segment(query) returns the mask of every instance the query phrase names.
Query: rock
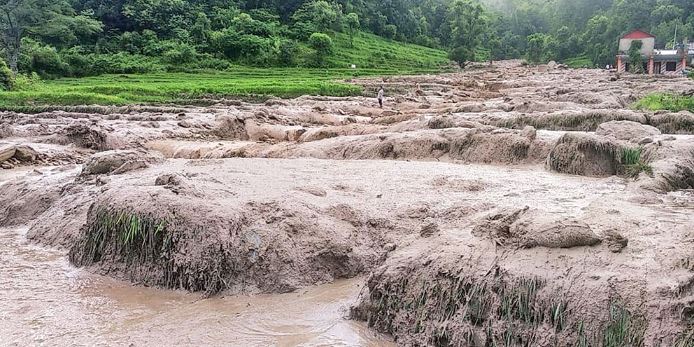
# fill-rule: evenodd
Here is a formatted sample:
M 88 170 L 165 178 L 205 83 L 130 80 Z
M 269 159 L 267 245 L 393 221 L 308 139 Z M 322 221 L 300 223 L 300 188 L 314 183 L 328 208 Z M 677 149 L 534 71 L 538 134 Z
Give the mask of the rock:
M 640 142 L 639 140 L 638 144 L 643 145 L 648 144 L 653 142 L 653 139 L 649 137 L 645 137 L 647 138 L 643 138 Z
M 639 142 L 645 138 L 654 136 L 661 135 L 661 131 L 654 127 L 631 121 L 610 121 L 599 125 L 596 131 L 596 135 L 611 137 L 620 140 Z
M 547 65 L 548 68 L 551 69 L 556 69 L 558 65 L 555 61 L 550 61 Z
M 175 174 L 164 174 L 157 177 L 155 181 L 155 185 L 158 186 L 179 186 L 183 184 L 183 178 L 181 175 L 177 174 L 173 173 Z
M 183 121 L 178 122 L 178 126 L 184 128 L 191 128 L 195 126 L 190 121 L 186 120 L 181 120 Z
M 97 153 L 88 158 L 83 167 L 81 175 L 84 176 L 88 175 L 107 174 L 121 174 L 126 172 L 148 167 L 151 164 L 163 161 L 162 157 L 157 156 L 144 152 L 132 150 L 116 150 Z
M 33 162 L 39 157 L 38 152 L 37 152 L 32 148 L 28 146 L 18 146 L 17 145 L 16 150 L 14 157 L 15 158 L 22 162 Z
M 8 147 L 7 145 L 5 146 L 0 147 L 0 163 L 4 162 L 15 156 L 16 151 L 16 147 L 14 146 L 9 145 Z
M 537 135 L 537 131 L 534 127 L 530 126 L 525 126 L 527 127 L 524 127 L 521 133 L 522 136 L 527 138 L 531 140 L 535 140 Z
M 609 230 L 604 233 L 604 237 L 603 241 L 607 244 L 609 250 L 614 253 L 618 253 L 622 251 L 628 244 L 628 240 L 614 230 Z
M 14 167 L 13 165 L 7 162 L 4 162 L 0 164 L 0 167 L 3 169 L 13 169 Z
M 396 245 L 393 243 L 388 243 L 384 246 L 384 250 L 388 251 L 386 252 L 391 252 L 395 250 L 396 249 Z
M 437 223 L 433 222 L 430 222 L 423 225 L 420 231 L 420 236 L 423 237 L 429 237 L 433 235 L 434 234 L 439 232 L 439 228 Z
M 323 197 L 327 196 L 327 192 L 323 189 L 318 187 L 312 186 L 309 186 L 305 187 L 301 187 L 296 190 L 300 191 L 319 197 Z

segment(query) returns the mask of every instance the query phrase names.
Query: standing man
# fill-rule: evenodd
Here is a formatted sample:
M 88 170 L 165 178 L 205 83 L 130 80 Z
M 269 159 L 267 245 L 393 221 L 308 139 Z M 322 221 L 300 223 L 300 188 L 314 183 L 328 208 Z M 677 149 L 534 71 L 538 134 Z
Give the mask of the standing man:
M 383 108 L 384 94 L 384 90 L 383 86 L 380 86 L 378 93 L 378 96 L 377 96 L 380 108 Z

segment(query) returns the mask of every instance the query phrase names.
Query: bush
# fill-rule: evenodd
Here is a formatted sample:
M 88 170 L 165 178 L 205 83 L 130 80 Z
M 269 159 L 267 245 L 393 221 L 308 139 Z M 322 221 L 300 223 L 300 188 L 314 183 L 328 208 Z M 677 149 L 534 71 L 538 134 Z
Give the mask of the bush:
M 316 56 L 316 61 L 319 65 L 323 65 L 325 61 L 325 57 L 329 55 L 333 52 L 334 45 L 332 39 L 328 35 L 321 33 L 313 33 L 309 39 L 309 45 L 315 50 Z
M 88 56 L 92 61 L 92 67 L 84 75 L 114 74 L 125 74 L 138 73 L 159 72 L 163 71 L 162 64 L 158 59 L 141 55 L 134 55 L 120 52 L 116 54 L 93 54 Z
M 38 74 L 34 72 L 30 73 L 24 74 L 17 74 L 12 90 L 17 91 L 29 91 L 38 89 L 43 83 L 43 82 Z
M 190 63 L 196 60 L 198 54 L 194 47 L 188 44 L 179 42 L 171 41 L 166 41 L 164 45 L 163 61 L 170 64 L 177 65 L 182 65 Z
M 48 45 L 44 45 L 36 41 L 26 38 L 22 40 L 23 44 L 19 59 L 19 69 L 22 71 L 33 71 L 44 77 L 57 77 L 69 74 L 69 66 L 63 61 L 55 48 Z
M 292 40 L 282 40 L 279 45 L 278 60 L 281 66 L 295 66 L 296 64 L 297 57 L 299 50 L 299 48 L 296 42 Z
M 7 65 L 4 60 L 0 60 L 0 87 L 4 90 L 12 90 L 15 84 L 15 77 L 12 71 Z
M 386 38 L 393 39 L 396 37 L 397 33 L 397 26 L 392 24 L 391 24 L 384 26 L 383 34 Z

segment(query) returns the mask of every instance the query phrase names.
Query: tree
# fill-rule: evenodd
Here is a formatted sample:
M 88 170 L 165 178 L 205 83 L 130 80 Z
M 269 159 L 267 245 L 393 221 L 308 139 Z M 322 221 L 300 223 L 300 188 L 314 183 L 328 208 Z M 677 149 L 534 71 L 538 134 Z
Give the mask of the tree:
M 323 65 L 325 62 L 325 57 L 329 55 L 333 52 L 333 44 L 332 40 L 328 35 L 321 33 L 313 33 L 309 39 L 309 45 L 315 50 L 316 54 L 316 61 L 319 65 Z
M 538 64 L 542 62 L 544 54 L 545 48 L 546 39 L 546 35 L 537 33 L 529 36 L 528 35 L 527 55 L 527 59 L 530 63 L 534 64 Z
M 64 36 L 73 35 L 77 31 L 86 29 L 90 32 L 100 31 L 102 27 L 100 23 L 86 16 L 76 15 L 68 3 L 63 0 L 7 0 L 0 3 L 0 43 L 5 53 L 6 59 L 11 70 L 16 74 L 23 37 L 27 35 L 40 35 L 41 33 L 60 34 Z
M 631 73 L 644 73 L 643 66 L 643 61 L 641 53 L 641 49 L 643 45 L 642 41 L 638 40 L 631 41 L 631 45 L 628 52 L 629 59 L 630 69 Z
M 346 17 L 346 22 L 349 30 L 350 42 L 350 46 L 353 47 L 353 40 L 354 34 L 360 27 L 360 23 L 358 15 L 355 13 L 349 13 Z
M 338 17 L 338 13 L 334 7 L 329 3 L 321 0 L 304 3 L 293 15 L 292 19 L 295 23 L 297 27 L 305 33 L 305 31 L 311 29 L 316 32 L 326 33 L 336 21 Z
M 480 37 L 483 33 L 485 29 L 485 24 L 484 11 L 480 3 L 473 0 L 455 0 L 451 6 L 448 13 L 448 20 L 452 33 L 451 38 L 452 40 L 451 44 L 454 48 L 450 55 L 452 59 L 458 62 L 461 66 L 465 66 L 466 62 L 475 60 L 475 53 L 480 44 Z

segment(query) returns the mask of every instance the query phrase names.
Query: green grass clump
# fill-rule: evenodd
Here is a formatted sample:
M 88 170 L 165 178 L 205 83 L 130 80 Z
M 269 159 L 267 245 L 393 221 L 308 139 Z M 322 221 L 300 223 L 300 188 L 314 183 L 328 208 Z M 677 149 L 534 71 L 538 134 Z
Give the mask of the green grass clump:
M 122 211 L 118 211 L 107 209 L 101 209 L 96 212 L 93 222 L 89 223 L 82 243 L 73 248 L 70 253 L 71 261 L 79 266 L 89 265 L 101 261 L 103 256 L 107 253 L 107 248 L 113 248 L 115 254 L 119 254 L 123 260 L 135 261 L 139 263 L 159 261 L 163 253 L 171 249 L 171 239 L 167 232 L 167 221 L 148 216 Z
M 610 313 L 610 319 L 603 332 L 603 341 L 602 346 L 607 347 L 632 347 L 643 346 L 644 342 L 645 325 L 643 321 L 634 315 L 617 302 L 612 302 L 609 309 Z
M 678 95 L 663 93 L 654 93 L 656 94 L 651 94 L 641 99 L 634 104 L 634 108 L 648 110 L 652 111 L 665 110 L 676 112 L 687 110 L 694 113 L 694 96 Z
M 646 173 L 647 175 L 652 176 L 653 174 L 653 169 L 642 156 L 643 152 L 642 146 L 637 148 L 625 148 L 621 150 L 621 154 L 620 163 L 622 167 L 622 173 L 628 177 L 635 178 L 642 172 Z

